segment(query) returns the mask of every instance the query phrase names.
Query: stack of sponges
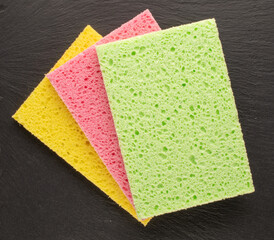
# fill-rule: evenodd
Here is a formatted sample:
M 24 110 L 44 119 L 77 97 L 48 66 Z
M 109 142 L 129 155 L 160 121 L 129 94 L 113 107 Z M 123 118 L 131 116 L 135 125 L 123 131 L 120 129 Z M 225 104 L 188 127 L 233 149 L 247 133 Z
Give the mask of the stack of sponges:
M 161 31 L 150 12 L 146 10 L 103 38 L 89 26 L 85 29 L 19 109 L 13 117 L 34 135 L 97 186 L 122 207 L 145 225 L 154 216 L 252 192 L 254 189 L 241 129 L 217 27 L 214 18 Z

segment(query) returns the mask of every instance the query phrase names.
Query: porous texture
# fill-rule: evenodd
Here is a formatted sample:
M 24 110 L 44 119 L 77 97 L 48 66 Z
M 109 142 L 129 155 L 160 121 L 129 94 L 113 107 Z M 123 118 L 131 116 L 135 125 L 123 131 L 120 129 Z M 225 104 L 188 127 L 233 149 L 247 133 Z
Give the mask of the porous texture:
M 94 45 L 50 74 L 48 76 L 51 82 L 79 125 L 106 166 L 109 171 L 130 201 L 133 203 L 129 185 L 122 158 L 117 136 L 102 77 L 96 51 Z M 146 10 L 96 43 L 98 45 L 147 33 L 153 31 L 161 30 L 158 25 L 148 10 Z
M 145 218 L 195 206 L 254 191 L 250 170 L 237 112 L 215 20 L 211 19 L 113 43 L 108 44 L 97 47 L 97 51 L 124 161 L 128 176 L 137 214 L 141 218 Z
M 102 161 L 99 157 L 62 101 L 46 76 L 13 116 L 14 119 L 61 157 L 75 169 L 83 175 L 110 197 L 110 198 L 136 218 L 136 213 L 134 209 L 106 168 Z M 64 54 L 51 70 L 52 71 L 72 58 L 102 38 L 99 34 L 88 25 L 75 41 Z M 141 221 L 145 226 L 149 220 Z

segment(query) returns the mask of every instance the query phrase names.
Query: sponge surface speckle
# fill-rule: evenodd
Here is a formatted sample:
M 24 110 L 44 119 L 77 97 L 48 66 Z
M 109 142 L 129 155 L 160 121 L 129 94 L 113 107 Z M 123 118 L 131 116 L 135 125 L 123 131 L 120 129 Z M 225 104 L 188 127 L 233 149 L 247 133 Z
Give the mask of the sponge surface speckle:
M 133 207 L 123 193 L 118 185 L 109 173 L 105 166 L 79 127 L 51 84 L 49 80 L 45 77 L 13 116 L 14 119 L 55 152 L 74 168 L 92 182 L 118 204 L 136 218 L 136 213 Z M 88 25 L 75 41 L 64 54 L 51 70 L 52 71 L 66 62 L 102 38 L 96 31 Z M 149 218 L 141 223 L 145 225 L 149 222 Z
M 49 79 L 58 93 L 89 140 L 113 177 L 117 182 L 129 200 L 133 203 L 129 185 L 125 170 L 123 161 L 111 112 L 109 105 L 95 48 L 96 47 L 92 46 L 65 64 L 48 75 Z M 102 44 L 143 34 L 154 31 L 160 30 L 158 25 L 148 10 L 146 10 L 105 37 L 96 44 Z M 111 66 L 111 59 L 109 63 Z
M 237 112 L 215 20 L 211 19 L 129 39 L 96 47 L 122 153 L 137 213 L 140 218 L 144 218 L 191 207 L 247 193 L 254 191 L 250 170 Z

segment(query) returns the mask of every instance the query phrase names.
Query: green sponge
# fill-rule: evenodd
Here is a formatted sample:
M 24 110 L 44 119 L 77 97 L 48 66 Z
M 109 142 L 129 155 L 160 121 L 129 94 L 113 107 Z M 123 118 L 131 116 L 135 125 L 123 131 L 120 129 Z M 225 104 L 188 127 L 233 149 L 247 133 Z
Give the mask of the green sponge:
M 145 218 L 195 206 L 247 193 L 254 191 L 249 165 L 240 125 L 221 44 L 219 39 L 217 27 L 214 18 L 157 32 L 121 41 L 98 46 L 97 51 L 122 153 L 138 217 Z

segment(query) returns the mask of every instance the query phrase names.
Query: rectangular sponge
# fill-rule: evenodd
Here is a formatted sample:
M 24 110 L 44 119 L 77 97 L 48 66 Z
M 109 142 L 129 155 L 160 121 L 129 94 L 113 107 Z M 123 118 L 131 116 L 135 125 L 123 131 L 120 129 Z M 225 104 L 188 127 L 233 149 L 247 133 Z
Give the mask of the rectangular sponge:
M 95 48 L 95 46 L 92 46 L 59 68 L 47 75 L 49 79 L 61 98 L 68 108 L 77 122 L 113 177 L 121 188 L 133 205 L 132 197 L 121 153 L 115 128 L 100 68 Z M 102 44 L 140 35 L 154 31 L 161 30 L 149 11 L 146 10 L 131 20 L 112 32 L 96 43 L 96 45 Z
M 114 201 L 136 218 L 136 212 L 115 181 L 109 173 L 105 166 L 91 145 L 54 89 L 47 77 L 45 77 L 13 116 L 13 118 L 57 154 L 99 188 Z M 102 38 L 98 33 L 89 26 L 87 26 L 75 41 L 64 54 L 51 70 L 52 71 L 66 62 Z M 149 219 L 145 221 L 140 222 L 145 225 L 148 223 Z
M 225 61 L 215 19 L 211 19 L 195 23 L 172 28 L 158 32 L 96 47 L 110 105 L 112 112 L 122 154 L 126 169 L 138 217 L 145 218 L 195 206 L 243 194 L 250 193 L 254 191 L 247 155 Z

